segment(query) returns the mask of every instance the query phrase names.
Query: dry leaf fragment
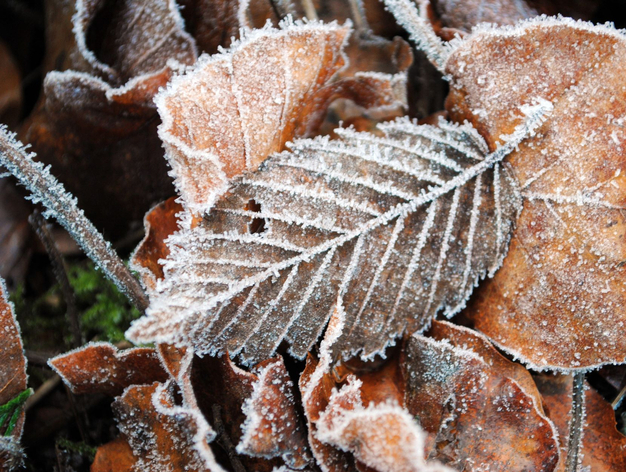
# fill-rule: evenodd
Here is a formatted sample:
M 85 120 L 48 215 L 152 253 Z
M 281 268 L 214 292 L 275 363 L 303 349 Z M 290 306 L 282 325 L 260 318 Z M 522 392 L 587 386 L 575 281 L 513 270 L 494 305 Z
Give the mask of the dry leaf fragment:
M 371 403 L 366 409 L 363 405 L 360 392 L 361 382 L 351 375 L 346 385 L 332 393 L 327 406 L 316 423 L 316 437 L 321 441 L 353 454 L 356 459 L 369 467 L 374 471 L 383 472 L 450 472 L 453 470 L 438 464 L 426 463 L 424 456 L 424 443 L 425 435 L 408 412 L 399 405 L 391 403 Z
M 624 242 L 626 223 L 624 216 L 626 179 L 623 152 L 626 137 L 622 129 L 622 117 L 626 112 L 623 84 L 626 53 L 626 43 L 623 34 L 607 26 L 597 26 L 565 19 L 541 18 L 524 22 L 512 28 L 481 27 L 455 48 L 447 62 L 446 70 L 452 77 L 447 107 L 453 120 L 470 120 L 493 149 L 502 133 L 506 133 L 520 121 L 509 112 L 537 94 L 554 102 L 554 112 L 536 135 L 507 158 L 522 188 L 524 205 L 508 255 L 494 279 L 485 283 L 470 314 L 476 327 L 505 349 L 535 368 L 586 369 L 608 363 L 623 363 L 626 359 L 626 339 L 622 334 L 626 316 L 626 246 Z
M 49 27 L 57 34 L 74 29 L 76 44 L 73 50 L 59 52 L 53 43 L 51 54 L 58 55 L 56 66 L 71 70 L 47 73 L 40 103 L 24 125 L 20 134 L 24 141 L 32 144 L 40 160 L 53 166 L 53 172 L 80 201 L 81 206 L 98 227 L 104 227 L 115 238 L 126 234 L 130 223 L 143 217 L 148 208 L 172 194 L 173 189 L 157 133 L 158 117 L 153 102 L 154 95 L 172 76 L 172 60 L 191 65 L 197 58 L 195 42 L 186 32 L 174 0 L 112 2 L 103 0 L 77 1 L 72 26 L 65 12 L 71 5 L 51 5 L 50 21 L 61 22 L 64 27 L 54 24 Z M 103 200 L 110 204 L 102 205 Z
M 26 361 L 23 350 L 19 327 L 15 318 L 12 305 L 8 301 L 4 281 L 0 280 L 0 330 L 1 334 L 0 341 L 0 470 L 9 471 L 17 468 L 22 461 L 22 452 L 19 443 L 22 434 L 24 423 L 24 411 L 23 406 L 25 399 L 29 396 L 31 391 L 27 389 Z
M 473 128 L 441 122 L 440 127 L 418 126 L 406 120 L 380 125 L 385 137 L 345 130 L 339 131 L 342 141 L 321 139 L 296 141 L 291 151 L 271 158 L 258 172 L 243 176 L 196 227 L 184 229 L 169 238 L 170 255 L 164 263 L 165 279 L 158 282 L 147 316 L 134 323 L 127 335 L 138 342 L 171 342 L 191 345 L 199 354 L 229 352 L 251 365 L 271 356 L 283 338 L 291 342 L 290 353 L 302 359 L 319 337 L 339 301 L 346 311 L 346 329 L 333 348 L 335 355 L 373 357 L 404 331 L 413 332 L 425 328 L 441 308 L 449 316 L 461 309 L 478 279 L 497 269 L 508 245 L 508 235 L 517 213 L 519 202 L 515 182 L 498 162 L 541 122 L 545 104 L 523 109 L 529 114 L 528 122 L 509 137 L 509 142 L 487 157 L 485 144 Z M 263 219 L 263 230 L 250 233 L 250 222 Z M 246 209 L 252 200 L 261 208 L 257 212 Z
M 253 385 L 253 392 L 243 405 L 243 409 L 246 419 L 242 426 L 243 435 L 237 447 L 237 452 L 258 457 L 272 458 L 282 456 L 286 464 L 295 469 L 302 469 L 310 462 L 311 458 L 308 451 L 304 427 L 297 413 L 292 383 L 286 370 L 282 356 L 265 362 L 255 368 L 258 378 Z
M 120 395 L 127 387 L 134 385 L 151 384 L 156 381 L 163 382 L 167 381 L 167 375 L 160 363 L 156 351 L 151 348 L 136 348 L 120 351 L 114 346 L 108 343 L 90 343 L 80 348 L 50 359 L 49 364 L 61 377 L 74 394 L 101 393 L 113 396 Z
M 153 290 L 157 279 L 162 279 L 164 274 L 159 260 L 164 259 L 169 255 L 169 248 L 165 242 L 168 237 L 180 228 L 176 216 L 183 211 L 183 207 L 176 201 L 175 196 L 155 206 L 144 217 L 145 236 L 136 249 L 131 257 L 131 267 L 139 273 L 143 284 Z
M 558 437 L 552 424 L 542 412 L 536 388 L 528 393 L 519 383 L 495 366 L 490 366 L 479 353 L 461 346 L 478 346 L 482 352 L 484 339 L 472 340 L 476 335 L 469 330 L 457 328 L 460 332 L 450 340 L 436 340 L 415 334 L 408 340 L 401 363 L 406 381 L 406 407 L 428 434 L 427 456 L 459 470 L 518 470 L 551 471 L 555 469 L 559 460 Z M 499 355 L 494 351 L 487 356 Z M 448 325 L 447 329 L 452 330 L 454 325 Z
M 585 424 L 582 439 L 581 455 L 583 468 L 587 466 L 589 471 L 598 472 L 604 472 L 626 470 L 626 437 L 617 430 L 615 423 L 615 415 L 611 405 L 607 402 L 592 388 L 588 386 L 585 393 Z M 542 374 L 535 376 L 535 380 L 544 400 L 547 413 L 555 425 L 559 433 L 561 444 L 562 457 L 565 457 L 569 435 L 569 427 L 571 414 L 572 392 L 572 377 L 567 375 Z
M 173 386 L 171 382 L 160 384 L 156 382 L 148 386 L 131 386 L 113 404 L 114 411 L 122 436 L 130 446 L 136 461 L 130 470 L 138 472 L 161 472 L 168 469 L 174 472 L 195 471 L 225 472 L 223 468 L 217 464 L 207 441 L 210 430 L 204 418 L 198 411 L 176 405 L 173 394 Z

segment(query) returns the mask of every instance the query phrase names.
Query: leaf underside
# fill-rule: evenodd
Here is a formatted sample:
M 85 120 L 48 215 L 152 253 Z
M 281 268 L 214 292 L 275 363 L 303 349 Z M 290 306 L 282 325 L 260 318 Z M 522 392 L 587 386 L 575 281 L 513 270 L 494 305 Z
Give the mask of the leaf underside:
M 478 280 L 499 267 L 507 249 L 509 236 L 522 204 L 516 183 L 508 168 L 489 155 L 486 144 L 472 127 L 441 122 L 439 127 L 412 124 L 408 119 L 382 125 L 383 137 L 346 130 L 339 131 L 341 139 L 333 142 L 325 138 L 297 141 L 289 151 L 270 158 L 259 171 L 241 178 L 196 227 L 182 230 L 169 239 L 171 254 L 164 262 L 165 277 L 158 285 L 148 316 L 135 323 L 128 334 L 134 339 L 191 344 L 200 354 L 228 352 L 248 364 L 270 357 L 283 340 L 289 341 L 291 354 L 302 359 L 322 333 L 339 303 L 345 316 L 344 331 L 333 347 L 335 355 L 373 357 L 405 331 L 414 332 L 426 328 L 440 308 L 449 317 L 461 309 Z

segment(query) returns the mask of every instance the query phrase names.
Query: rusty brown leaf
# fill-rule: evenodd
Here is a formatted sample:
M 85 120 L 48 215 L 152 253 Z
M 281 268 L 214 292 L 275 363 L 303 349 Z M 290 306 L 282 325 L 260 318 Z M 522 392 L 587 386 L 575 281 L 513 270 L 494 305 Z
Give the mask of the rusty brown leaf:
M 167 375 L 160 363 L 156 351 L 151 348 L 134 348 L 120 351 L 114 346 L 108 343 L 90 343 L 80 348 L 50 359 L 49 364 L 62 378 L 74 394 L 101 393 L 113 396 L 119 395 L 129 386 L 136 385 L 151 384 L 156 381 L 163 382 L 167 381 Z
M 453 120 L 470 120 L 494 149 L 502 134 L 510 131 L 519 121 L 519 116 L 510 113 L 537 95 L 553 102 L 555 110 L 536 135 L 507 159 L 518 181 L 524 198 L 524 207 L 503 266 L 495 276 L 481 287 L 478 298 L 469 313 L 476 327 L 504 348 L 535 368 L 586 369 L 606 363 L 618 363 L 626 361 L 626 338 L 621 334 L 626 320 L 626 269 L 625 220 L 624 216 L 626 180 L 624 170 L 623 147 L 626 142 L 620 118 L 626 110 L 622 84 L 626 42 L 621 34 L 611 28 L 575 22 L 567 19 L 539 19 L 525 22 L 512 29 L 484 28 L 477 30 L 454 50 L 445 67 L 452 77 L 447 107 Z
M 17 467 L 22 461 L 22 452 L 19 444 L 24 425 L 24 416 L 23 401 L 10 408 L 10 403 L 19 397 L 24 396 L 27 386 L 26 362 L 19 328 L 14 314 L 12 305 L 8 302 L 6 289 L 3 280 L 0 280 L 0 331 L 2 335 L 0 339 L 0 406 L 8 409 L 3 412 L 0 428 L 0 470 L 10 471 Z

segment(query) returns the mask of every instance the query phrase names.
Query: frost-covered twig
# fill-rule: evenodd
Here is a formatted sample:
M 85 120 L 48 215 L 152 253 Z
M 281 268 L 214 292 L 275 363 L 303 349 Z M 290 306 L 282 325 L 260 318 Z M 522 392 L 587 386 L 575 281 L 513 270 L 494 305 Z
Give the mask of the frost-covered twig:
M 44 216 L 48 217 L 53 216 L 70 234 L 96 264 L 107 275 L 142 313 L 148 307 L 148 300 L 139 283 L 101 234 L 85 216 L 82 210 L 78 208 L 76 199 L 64 189 L 63 185 L 56 180 L 50 173 L 49 168 L 40 163 L 33 160 L 34 154 L 27 152 L 25 147 L 16 138 L 14 134 L 9 132 L 5 126 L 0 126 L 0 165 L 5 167 L 32 193 L 31 198 L 34 202 L 41 202 L 47 210 Z
M 384 0 L 386 7 L 394 16 L 396 20 L 410 35 L 411 39 L 415 42 L 417 47 L 425 53 L 429 60 L 439 71 L 445 75 L 445 63 L 448 57 L 449 52 L 441 39 L 437 36 L 432 28 L 425 19 L 421 17 L 415 4 L 410 0 Z
M 569 432 L 568 449 L 565 467 L 565 472 L 577 472 L 580 458 L 580 450 L 582 443 L 584 415 L 584 373 L 578 372 L 573 375 L 573 384 L 571 414 L 571 418 L 569 428 Z

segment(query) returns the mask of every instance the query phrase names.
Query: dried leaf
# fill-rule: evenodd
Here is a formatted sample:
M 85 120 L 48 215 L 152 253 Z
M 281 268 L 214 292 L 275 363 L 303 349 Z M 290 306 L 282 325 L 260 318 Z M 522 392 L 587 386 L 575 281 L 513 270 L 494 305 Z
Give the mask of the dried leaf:
M 82 347 L 53 358 L 49 360 L 49 365 L 58 373 L 74 394 L 101 393 L 113 396 L 120 395 L 127 387 L 134 385 L 151 384 L 156 381 L 163 382 L 167 381 L 167 375 L 160 363 L 156 351 L 151 348 L 136 348 L 120 351 L 114 346 L 108 343 L 89 343 Z
M 226 52 L 199 60 L 192 72 L 172 80 L 165 92 L 158 95 L 156 101 L 163 123 L 159 133 L 166 149 L 166 154 L 185 206 L 200 214 L 211 207 L 217 195 L 223 192 L 229 179 L 247 170 L 253 170 L 271 154 L 282 150 L 284 145 L 297 131 L 301 111 L 317 90 L 329 80 L 345 63 L 341 50 L 350 28 L 316 23 L 294 26 L 284 22 L 281 31 L 268 27 L 250 32 Z
M 554 112 L 534 137 L 507 158 L 522 188 L 524 204 L 508 255 L 496 276 L 481 287 L 478 300 L 470 312 L 475 326 L 508 351 L 536 369 L 587 369 L 607 363 L 623 363 L 626 359 L 626 339 L 622 334 L 626 316 L 626 246 L 624 242 L 626 223 L 624 216 L 626 183 L 623 154 L 626 137 L 622 130 L 622 116 L 626 111 L 622 85 L 626 60 L 626 42 L 622 34 L 607 26 L 597 26 L 565 19 L 540 18 L 522 23 L 512 29 L 483 27 L 477 30 L 454 50 L 445 67 L 452 77 L 447 107 L 453 120 L 469 119 L 494 149 L 501 135 L 512 129 L 520 119 L 509 113 L 537 94 L 554 102 Z
M 489 365 L 481 354 L 487 354 L 484 350 L 485 339 L 471 339 L 479 336 L 468 330 L 447 325 L 448 330 L 461 330 L 452 340 L 436 340 L 415 334 L 408 340 L 401 363 L 406 381 L 406 406 L 429 435 L 426 455 L 458 470 L 554 470 L 559 460 L 558 437 L 552 424 L 542 412 L 536 390 L 528 392 L 516 381 L 494 365 Z M 481 353 L 462 347 L 463 344 L 480 347 Z M 489 357 L 500 356 L 494 351 Z
M 22 452 L 19 443 L 22 434 L 24 423 L 24 414 L 23 403 L 32 391 L 27 389 L 26 360 L 24 356 L 19 327 L 15 318 L 12 305 L 8 301 L 4 281 L 0 280 L 0 331 L 2 335 L 0 339 L 0 388 L 0 469 L 9 471 L 18 466 L 22 461 Z
M 131 471 L 160 472 L 164 470 L 179 471 L 202 471 L 223 472 L 222 467 L 218 465 L 207 442 L 207 435 L 210 431 L 203 416 L 196 411 L 176 405 L 173 397 L 172 383 L 163 384 L 155 383 L 149 386 L 131 386 L 113 404 L 114 411 L 122 436 L 129 444 L 136 460 Z
M 102 76 L 108 83 L 121 85 L 132 79 L 164 69 L 168 60 L 172 59 L 189 64 L 193 63 L 197 56 L 195 41 L 186 31 L 176 3 L 171 0 L 132 0 L 121 2 L 108 2 L 104 0 L 76 0 L 76 12 L 72 20 L 79 52 L 97 74 Z M 141 77 L 140 81 L 148 79 Z
M 217 53 L 219 47 L 229 47 L 232 39 L 238 37 L 240 25 L 239 18 L 241 6 L 239 0 L 224 0 L 220 1 L 210 0 L 177 0 L 180 9 L 180 13 L 184 20 L 186 29 L 194 39 L 200 52 L 205 52 L 211 54 Z
M 168 237 L 179 229 L 179 225 L 176 215 L 184 210 L 182 207 L 173 197 L 164 202 L 160 203 L 147 213 L 144 219 L 145 236 L 136 249 L 131 258 L 131 267 L 140 274 L 143 284 L 151 289 L 155 288 L 156 280 L 163 278 L 164 274 L 159 260 L 164 259 L 169 255 L 169 248 L 165 242 Z
M 477 280 L 497 269 L 507 247 L 509 230 L 517 214 L 519 202 L 514 179 L 498 162 L 540 122 L 545 105 L 524 109 L 530 116 L 526 125 L 517 129 L 507 144 L 485 158 L 485 144 L 473 128 L 440 122 L 440 128 L 413 125 L 406 119 L 380 126 L 386 137 L 344 130 L 341 141 L 301 140 L 292 145 L 292 151 L 272 158 L 257 172 L 243 177 L 202 221 L 169 237 L 170 255 L 164 263 L 165 280 L 158 282 L 147 317 L 136 321 L 127 334 L 133 340 L 190 344 L 199 353 L 231 352 L 250 365 L 271 356 L 283 338 L 291 342 L 290 353 L 302 359 L 319 337 L 335 307 L 343 305 L 346 318 L 345 332 L 333 348 L 335 355 L 372 357 L 404 331 L 413 332 L 425 328 L 441 308 L 449 317 L 463 307 Z M 263 220 L 263 229 L 250 234 L 251 222 Z M 260 210 L 250 211 L 251 200 Z
M 286 370 L 282 357 L 266 361 L 255 368 L 258 378 L 253 385 L 253 392 L 243 405 L 243 409 L 246 419 L 242 426 L 243 435 L 240 442 L 237 446 L 237 452 L 257 457 L 272 458 L 282 456 L 287 465 L 295 469 L 302 469 L 312 460 L 308 452 L 306 437 L 304 433 L 305 429 L 296 411 L 296 406 L 292 383 Z
M 538 15 L 537 11 L 533 8 L 524 0 L 471 0 L 463 2 L 459 2 L 452 0 L 433 0 L 432 4 L 437 15 L 445 26 L 467 32 L 480 23 L 489 23 L 501 25 L 511 25 L 520 20 L 530 18 Z M 424 2 L 423 0 L 419 8 L 423 8 Z
M 183 23 L 174 0 L 113 2 L 81 0 L 77 2 L 73 25 L 52 25 L 53 31 L 75 29 L 76 48 L 68 52 L 53 44 L 51 54 L 57 54 L 61 66 L 70 70 L 50 72 L 45 78 L 42 98 L 37 108 L 24 125 L 20 134 L 24 141 L 32 144 L 40 160 L 53 166 L 54 173 L 81 202 L 81 206 L 98 227 L 104 227 L 115 238 L 126 234 L 130 223 L 143 217 L 147 209 L 172 194 L 173 190 L 157 133 L 158 117 L 153 102 L 154 95 L 172 76 L 171 59 L 187 65 L 195 62 L 197 55 L 194 40 L 184 30 Z M 59 10 L 71 9 L 54 4 L 50 21 L 70 21 Z
M 626 437 L 616 429 L 614 412 L 610 405 L 592 388 L 587 385 L 585 395 L 585 424 L 582 436 L 582 466 L 593 472 L 604 472 L 626 470 Z M 543 374 L 535 376 L 535 380 L 544 400 L 548 415 L 555 425 L 559 433 L 561 443 L 562 457 L 566 454 L 569 435 L 569 426 L 571 414 L 572 392 L 572 376 Z M 562 463 L 560 470 L 565 470 Z
M 137 461 L 130 446 L 127 441 L 120 437 L 102 446 L 98 447 L 95 457 L 89 472 L 121 472 L 132 471 Z
M 438 464 L 427 464 L 424 457 L 424 441 L 425 435 L 408 412 L 397 404 L 385 403 L 376 404 L 372 403 L 366 408 L 362 404 L 359 389 L 362 383 L 352 377 L 345 386 L 331 395 L 328 405 L 317 422 L 317 438 L 321 441 L 352 453 L 356 459 L 376 471 L 383 472 L 451 472 L 452 470 Z

